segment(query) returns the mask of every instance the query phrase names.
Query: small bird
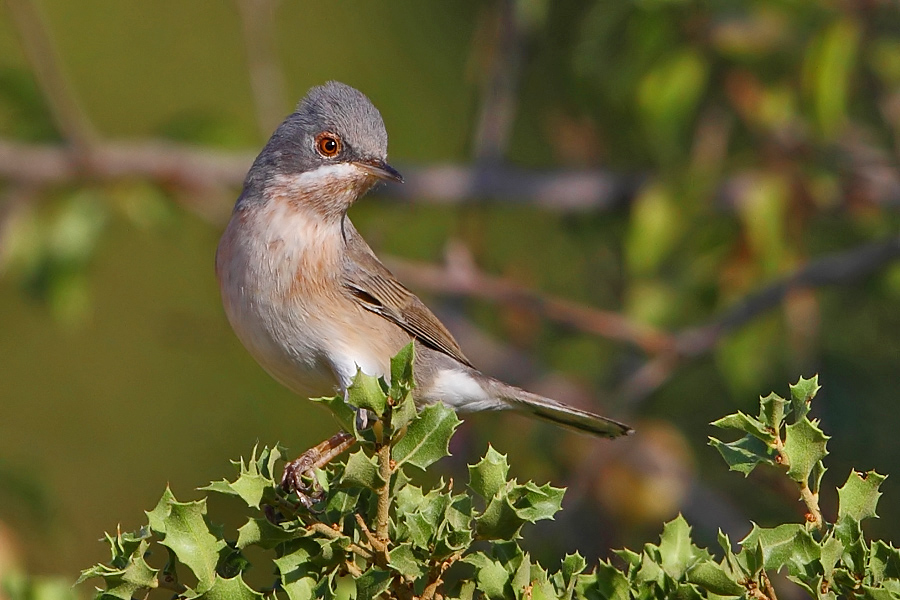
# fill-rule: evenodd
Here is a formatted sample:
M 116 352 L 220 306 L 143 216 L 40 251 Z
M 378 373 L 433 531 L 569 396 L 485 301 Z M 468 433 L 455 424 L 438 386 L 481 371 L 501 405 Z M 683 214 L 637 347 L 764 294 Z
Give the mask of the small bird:
M 403 182 L 400 174 L 387 163 L 387 133 L 380 113 L 364 94 L 342 83 L 330 82 L 312 89 L 274 133 L 252 165 L 216 253 L 216 270 L 225 311 L 235 333 L 251 354 L 270 375 L 296 393 L 310 398 L 345 393 L 359 370 L 374 376 L 390 376 L 390 359 L 412 340 L 415 344 L 414 399 L 418 407 L 439 401 L 461 412 L 507 409 L 597 436 L 613 438 L 633 432 L 629 426 L 526 391 L 484 375 L 466 358 L 453 336 L 421 300 L 396 279 L 374 254 L 347 216 L 348 209 L 379 181 Z M 310 463 L 301 461 L 285 472 L 284 486 L 300 488 L 299 472 Z M 326 448 L 341 448 L 350 438 L 345 434 Z

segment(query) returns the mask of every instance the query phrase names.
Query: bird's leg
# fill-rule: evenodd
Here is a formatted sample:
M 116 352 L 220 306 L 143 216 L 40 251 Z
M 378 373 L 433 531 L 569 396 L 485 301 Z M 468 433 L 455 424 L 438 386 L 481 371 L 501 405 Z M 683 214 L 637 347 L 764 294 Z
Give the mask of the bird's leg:
M 308 450 L 285 466 L 280 487 L 288 493 L 296 492 L 305 508 L 310 508 L 317 495 L 321 493 L 321 489 L 313 473 L 315 469 L 323 467 L 354 444 L 356 438 L 351 434 L 341 431 L 328 439 Z M 309 486 L 302 480 L 305 475 L 312 475 L 312 482 Z

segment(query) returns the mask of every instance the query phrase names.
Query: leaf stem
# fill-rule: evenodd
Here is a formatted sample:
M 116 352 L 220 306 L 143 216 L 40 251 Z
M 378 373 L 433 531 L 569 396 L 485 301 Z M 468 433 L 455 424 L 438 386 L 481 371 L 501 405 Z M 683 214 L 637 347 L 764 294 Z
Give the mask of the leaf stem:
M 824 531 L 825 525 L 818 502 L 818 495 L 810 490 L 806 483 L 801 483 L 800 488 L 801 498 L 806 505 L 809 511 L 807 519 L 810 523 L 815 525 L 819 531 Z
M 801 499 L 807 507 L 808 511 L 807 522 L 814 525 L 820 531 L 824 531 L 825 525 L 818 501 L 818 494 L 813 492 L 808 486 L 807 482 L 796 482 L 799 488 Z M 790 469 L 790 460 L 788 455 L 784 449 L 784 444 L 780 435 L 776 435 L 774 443 L 774 447 L 778 454 L 779 464 L 786 469 Z

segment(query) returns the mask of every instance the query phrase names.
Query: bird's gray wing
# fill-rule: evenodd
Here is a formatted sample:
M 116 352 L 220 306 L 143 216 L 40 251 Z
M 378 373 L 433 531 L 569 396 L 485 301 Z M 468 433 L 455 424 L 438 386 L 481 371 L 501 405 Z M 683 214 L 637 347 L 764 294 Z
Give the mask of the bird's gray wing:
M 448 355 L 467 366 L 472 366 L 449 331 L 421 300 L 398 281 L 390 271 L 380 262 L 349 220 L 344 218 L 344 238 L 347 251 L 343 274 L 343 285 L 353 299 L 362 307 L 395 323 L 423 344 Z

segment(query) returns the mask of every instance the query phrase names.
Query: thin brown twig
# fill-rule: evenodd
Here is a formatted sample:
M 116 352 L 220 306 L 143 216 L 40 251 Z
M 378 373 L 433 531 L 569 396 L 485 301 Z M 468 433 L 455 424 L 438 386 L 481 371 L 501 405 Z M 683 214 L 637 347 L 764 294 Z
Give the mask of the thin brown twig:
M 97 139 L 96 134 L 74 91 L 60 65 L 59 55 L 37 6 L 31 0 L 7 0 L 6 4 L 20 38 L 25 54 L 51 112 L 54 121 L 59 131 L 68 144 L 85 158 Z
M 818 494 L 812 491 L 808 486 L 807 481 L 796 482 L 800 492 L 801 499 L 806 506 L 808 511 L 807 516 L 808 522 L 814 525 L 820 531 L 825 531 L 825 524 L 818 501 Z M 779 433 L 775 438 L 774 447 L 777 453 L 779 464 L 787 471 L 790 467 L 790 456 L 785 452 L 784 445 Z

